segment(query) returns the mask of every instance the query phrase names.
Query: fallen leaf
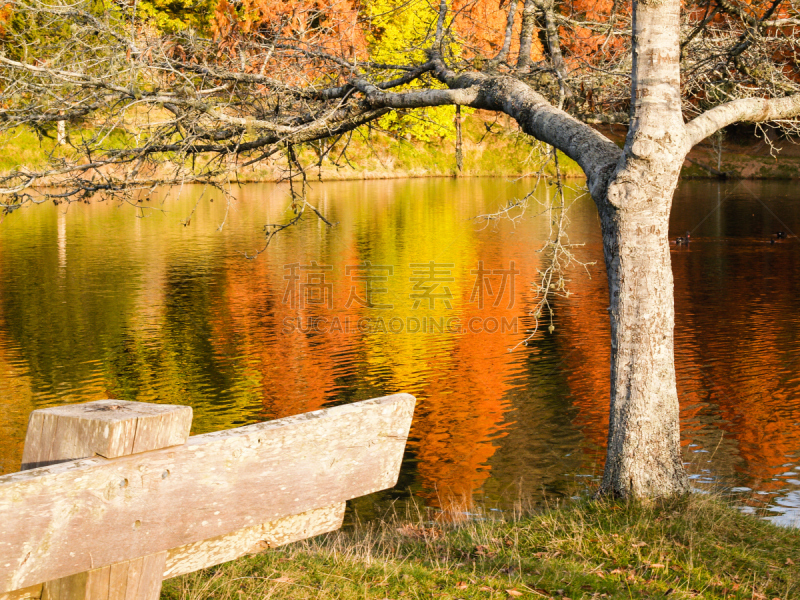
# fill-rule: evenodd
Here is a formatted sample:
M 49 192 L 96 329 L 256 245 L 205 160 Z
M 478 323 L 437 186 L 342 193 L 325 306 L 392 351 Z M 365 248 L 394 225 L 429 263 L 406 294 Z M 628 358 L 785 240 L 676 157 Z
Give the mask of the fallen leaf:
M 795 563 L 791 558 L 787 558 L 785 564 L 786 566 L 795 565 Z
M 587 575 L 592 575 L 597 576 L 601 578 L 605 579 L 605 575 L 602 571 L 598 570 L 599 571 L 592 571 L 587 573 Z
M 662 569 L 666 568 L 664 564 L 658 563 L 653 563 L 649 565 L 649 568 L 654 569 Z
M 463 590 L 468 588 L 469 586 L 467 583 L 463 582 L 458 582 L 455 587 L 458 589 Z
M 640 542 L 636 543 L 632 543 L 632 546 L 635 547 L 643 547 L 647 546 L 647 543 L 643 542 Z
M 406 525 L 397 529 L 397 532 L 408 537 L 419 539 L 438 539 L 444 535 L 444 532 L 434 527 L 419 527 L 411 525 Z
M 485 591 L 490 592 L 494 591 L 493 588 L 489 587 L 484 585 L 484 586 L 479 587 L 480 592 L 481 591 Z
M 518 597 L 523 595 L 523 592 L 521 592 L 515 589 L 508 589 L 504 590 L 511 596 L 514 597 Z
M 611 571 L 610 570 L 610 574 L 625 574 L 625 571 L 622 569 L 617 568 Z

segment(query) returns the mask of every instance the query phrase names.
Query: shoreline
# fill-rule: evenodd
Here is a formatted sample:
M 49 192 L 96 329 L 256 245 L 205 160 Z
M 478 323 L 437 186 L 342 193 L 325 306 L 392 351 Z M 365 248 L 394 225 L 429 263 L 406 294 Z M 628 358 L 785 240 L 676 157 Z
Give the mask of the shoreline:
M 463 127 L 463 168 L 459 173 L 456 168 L 454 137 L 449 134 L 424 142 L 385 132 L 358 132 L 345 142 L 337 142 L 326 148 L 307 147 L 298 152 L 299 159 L 305 166 L 309 181 L 371 181 L 397 179 L 442 178 L 534 178 L 544 165 L 544 178 L 555 177 L 548 148 L 521 132 L 514 122 L 508 119 L 502 124 L 477 111 L 465 116 Z M 789 140 L 765 140 L 754 137 L 752 132 L 734 132 L 720 145 L 707 140 L 695 146 L 685 159 L 680 179 L 725 180 L 800 180 L 800 146 Z M 70 147 L 56 148 L 51 140 L 40 140 L 27 131 L 19 131 L 0 142 L 4 152 L 0 159 L 0 174 L 6 174 L 16 169 L 35 168 L 45 165 L 49 153 L 54 152 L 56 157 L 69 155 Z M 287 157 L 276 155 L 261 162 L 235 171 L 236 163 L 228 163 L 231 172 L 218 178 L 217 183 L 277 183 L 284 180 L 288 170 Z M 561 175 L 568 179 L 585 179 L 578 164 L 560 153 Z M 595 127 L 620 147 L 625 143 L 625 129 L 611 125 Z M 60 177 L 46 177 L 32 188 L 58 187 Z M 171 163 L 167 161 L 152 167 L 148 177 L 159 177 Z M 74 130 L 76 138 L 90 130 Z M 774 156 L 775 145 L 782 146 L 781 152 Z

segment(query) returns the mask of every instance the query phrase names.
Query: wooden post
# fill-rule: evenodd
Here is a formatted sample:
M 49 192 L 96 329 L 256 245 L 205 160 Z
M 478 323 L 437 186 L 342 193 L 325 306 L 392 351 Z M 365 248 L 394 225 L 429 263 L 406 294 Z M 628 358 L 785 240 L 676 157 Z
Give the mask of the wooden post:
M 161 405 L 111 400 L 103 400 L 79 405 L 68 405 L 34 411 L 30 417 L 23 453 L 22 470 L 95 456 L 114 458 L 184 444 L 188 438 L 192 419 L 192 409 L 186 406 Z M 159 599 L 168 551 L 162 551 L 155 554 L 47 582 L 42 587 L 41 600 L 155 600 Z

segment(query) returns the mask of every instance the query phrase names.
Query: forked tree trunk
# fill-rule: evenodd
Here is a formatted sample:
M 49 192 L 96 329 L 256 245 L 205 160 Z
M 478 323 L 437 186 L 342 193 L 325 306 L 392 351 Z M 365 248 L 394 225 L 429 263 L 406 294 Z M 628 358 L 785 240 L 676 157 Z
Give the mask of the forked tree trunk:
M 675 495 L 689 490 L 680 450 L 679 409 L 675 376 L 673 339 L 674 319 L 673 284 L 668 238 L 669 214 L 683 159 L 686 134 L 681 112 L 679 60 L 679 21 L 680 0 L 662 0 L 634 3 L 632 97 L 631 122 L 623 154 L 604 196 L 596 199 L 600 212 L 610 296 L 610 314 L 612 334 L 611 403 L 606 465 L 600 493 L 617 496 L 656 497 Z

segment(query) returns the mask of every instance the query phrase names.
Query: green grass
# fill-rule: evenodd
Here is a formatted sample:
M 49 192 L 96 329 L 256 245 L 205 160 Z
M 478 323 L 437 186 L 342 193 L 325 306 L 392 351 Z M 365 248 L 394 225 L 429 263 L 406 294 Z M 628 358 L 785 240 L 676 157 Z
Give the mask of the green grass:
M 452 176 L 456 175 L 455 142 L 452 135 L 444 135 L 432 142 L 423 142 L 363 127 L 347 138 L 343 138 L 331 149 L 323 144 L 324 156 L 319 161 L 319 152 L 307 145 L 299 151 L 301 162 L 306 166 L 310 177 L 321 176 L 323 180 L 432 176 Z M 463 127 L 464 149 L 463 176 L 503 176 L 533 174 L 538 171 L 544 159 L 545 146 L 520 132 L 511 122 L 489 122 L 474 114 L 465 117 Z M 0 174 L 24 167 L 34 170 L 43 166 L 50 160 L 74 154 L 74 150 L 67 146 L 56 148 L 54 139 L 38 135 L 25 127 L 0 134 Z M 282 177 L 287 167 L 285 156 L 279 156 L 277 160 L 258 163 L 236 171 L 239 181 L 273 181 Z M 66 128 L 73 143 L 92 135 L 92 130 L 71 124 Z M 561 154 L 562 172 L 567 176 L 582 176 L 581 169 L 572 161 Z M 117 149 L 124 144 L 124 132 L 116 130 L 104 140 L 104 146 Z M 55 136 L 55 129 L 51 127 L 50 135 Z
M 456 175 L 455 142 L 451 133 L 431 142 L 424 142 L 362 127 L 349 138 L 343 138 L 330 150 L 325 143 L 315 151 L 309 145 L 300 150 L 299 155 L 310 177 L 327 180 L 441 176 L 448 177 Z M 492 117 L 487 113 L 476 112 L 463 117 L 463 176 L 505 176 L 534 175 L 547 159 L 547 147 L 521 132 L 510 119 Z M 55 148 L 55 141 L 25 128 L 18 129 L 0 134 L 0 174 L 24 167 L 35 170 L 47 164 L 48 160 L 74 155 L 74 150 L 67 147 Z M 722 168 L 733 178 L 788 179 L 800 177 L 800 158 L 783 156 L 779 159 L 727 152 Z M 276 160 L 264 161 L 236 171 L 231 177 L 243 182 L 280 180 L 287 172 L 286 158 L 280 155 Z M 683 178 L 714 178 L 713 174 L 699 165 L 689 164 L 682 169 Z M 573 161 L 560 153 L 562 172 L 566 177 L 583 177 L 581 168 Z M 81 137 L 90 138 L 94 133 L 85 126 L 69 124 L 68 132 L 73 143 L 79 144 Z M 105 147 L 118 148 L 124 146 L 126 134 L 121 130 L 116 130 L 103 139 Z M 715 158 L 704 154 L 698 158 L 702 164 L 715 165 Z M 549 175 L 555 174 L 551 161 L 544 170 Z M 50 127 L 49 135 L 55 136 L 55 129 Z M 325 151 L 320 162 L 320 149 Z M 197 164 L 205 164 L 201 158 Z
M 55 139 L 55 127 L 48 127 L 46 135 L 39 135 L 31 129 L 26 127 L 19 127 L 14 129 L 0 133 L 0 174 L 20 169 L 36 170 L 53 162 L 76 154 L 74 149 L 67 145 L 57 147 Z M 68 131 L 72 144 L 80 145 L 82 139 L 94 136 L 98 133 L 89 129 L 72 126 Z M 120 130 L 114 130 L 105 139 L 107 148 L 121 148 L 124 144 L 125 134 Z
M 47 164 L 48 156 L 55 146 L 54 141 L 47 138 L 40 139 L 32 130 L 25 128 L 19 128 L 14 131 L 3 133 L 0 137 L 0 173 L 14 170 L 24 166 L 32 170 Z
M 377 524 L 363 525 L 235 561 L 219 567 L 165 581 L 162 599 L 185 600 L 212 598 L 217 600 L 282 599 L 406 599 L 429 598 L 455 599 L 560 598 L 715 598 L 760 600 L 799 598 L 800 590 L 800 530 L 779 528 L 754 516 L 745 515 L 713 497 L 693 495 L 686 498 L 651 504 L 584 501 L 509 521 L 470 520 L 457 523 L 391 519 Z

